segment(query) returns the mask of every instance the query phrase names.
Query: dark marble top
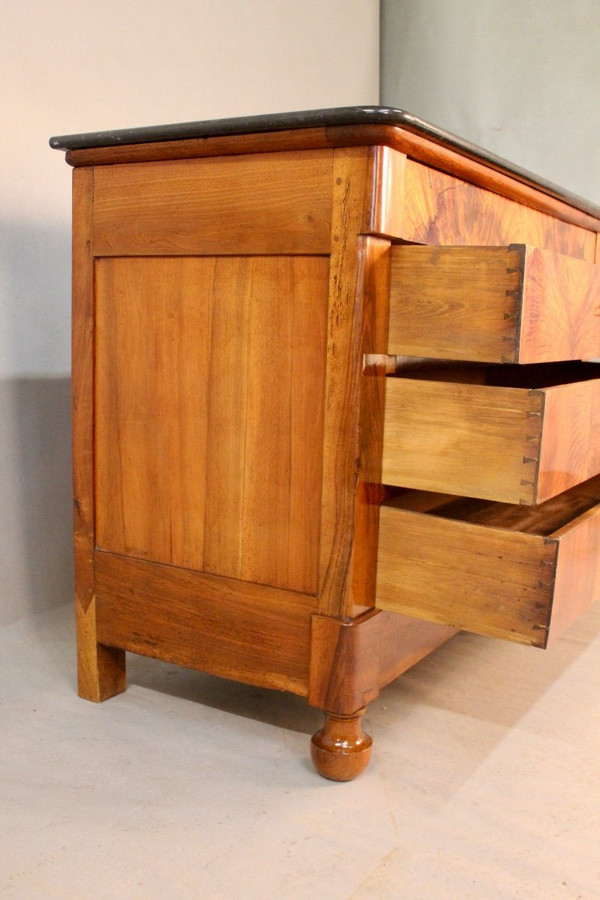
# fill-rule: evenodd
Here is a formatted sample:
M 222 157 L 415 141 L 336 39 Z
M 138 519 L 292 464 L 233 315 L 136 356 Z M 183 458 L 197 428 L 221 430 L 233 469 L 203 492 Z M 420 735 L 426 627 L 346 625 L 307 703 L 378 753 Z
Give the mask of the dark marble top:
M 399 127 L 417 133 L 516 178 L 600 219 L 600 207 L 455 135 L 427 122 L 408 112 L 396 108 L 361 106 L 291 112 L 190 122 L 184 123 L 58 136 L 50 138 L 50 147 L 61 150 L 73 150 L 152 142 L 269 132 L 283 130 L 330 126 L 382 124 Z

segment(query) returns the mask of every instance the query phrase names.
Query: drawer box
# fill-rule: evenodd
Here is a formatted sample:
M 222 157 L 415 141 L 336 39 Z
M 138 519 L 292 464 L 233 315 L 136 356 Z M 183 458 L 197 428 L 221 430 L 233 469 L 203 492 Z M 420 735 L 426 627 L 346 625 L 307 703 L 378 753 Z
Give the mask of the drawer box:
M 542 647 L 561 634 L 600 593 L 600 478 L 596 478 L 538 507 L 525 507 L 409 491 L 381 507 L 377 584 L 377 607 L 477 633 Z
M 600 265 L 523 245 L 512 245 L 508 247 L 465 247 L 395 246 L 391 250 L 389 354 L 488 362 L 530 363 L 593 358 L 600 356 Z
M 600 378 L 600 366 L 593 363 L 569 363 L 532 366 L 442 366 L 426 364 L 400 369 L 411 377 L 387 377 L 382 474 L 384 484 L 527 505 L 540 503 L 600 473 Z

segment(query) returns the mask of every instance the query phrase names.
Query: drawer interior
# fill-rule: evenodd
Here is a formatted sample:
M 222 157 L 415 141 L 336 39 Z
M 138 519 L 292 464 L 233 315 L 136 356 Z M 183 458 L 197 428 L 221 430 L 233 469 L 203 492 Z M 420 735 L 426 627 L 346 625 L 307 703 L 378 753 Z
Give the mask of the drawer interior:
M 470 384 L 479 384 L 491 386 L 535 390 L 600 378 L 600 364 L 595 362 L 571 361 L 523 365 L 519 364 L 485 364 L 411 357 L 396 356 L 393 363 L 388 366 L 388 377 L 405 377 L 420 380 Z
M 416 512 L 428 513 L 439 518 L 497 528 L 544 537 L 552 536 L 600 503 L 600 475 L 536 506 L 528 506 L 414 490 L 406 490 L 386 502 L 384 506 Z

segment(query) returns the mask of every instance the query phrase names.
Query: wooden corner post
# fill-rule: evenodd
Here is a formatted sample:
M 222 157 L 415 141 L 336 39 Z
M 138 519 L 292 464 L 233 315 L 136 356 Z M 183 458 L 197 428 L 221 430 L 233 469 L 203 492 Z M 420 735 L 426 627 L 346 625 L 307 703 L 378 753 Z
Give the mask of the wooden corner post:
M 98 644 L 96 634 L 94 579 L 94 282 L 94 264 L 91 246 L 91 233 L 93 186 L 93 168 L 80 168 L 73 171 L 73 212 L 72 413 L 75 591 L 78 649 L 78 687 L 81 698 L 99 702 L 125 690 L 125 651 Z

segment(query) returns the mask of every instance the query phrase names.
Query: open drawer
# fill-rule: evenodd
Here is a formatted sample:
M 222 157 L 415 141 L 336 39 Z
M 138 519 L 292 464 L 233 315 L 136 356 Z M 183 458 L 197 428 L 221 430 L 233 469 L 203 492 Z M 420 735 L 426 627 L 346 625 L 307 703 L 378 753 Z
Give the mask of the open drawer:
M 600 472 L 600 365 L 592 363 L 567 363 L 532 366 L 448 364 L 424 361 L 399 368 L 400 377 L 387 377 L 382 470 L 383 484 L 524 504 L 538 504 Z
M 595 358 L 600 356 L 600 265 L 523 245 L 504 247 L 440 247 L 405 245 L 391 248 L 390 281 L 390 312 L 388 354 L 504 363 L 528 363 Z
M 377 607 L 478 633 L 542 647 L 562 633 L 600 594 L 600 476 L 535 508 L 408 491 L 381 507 L 377 581 Z

